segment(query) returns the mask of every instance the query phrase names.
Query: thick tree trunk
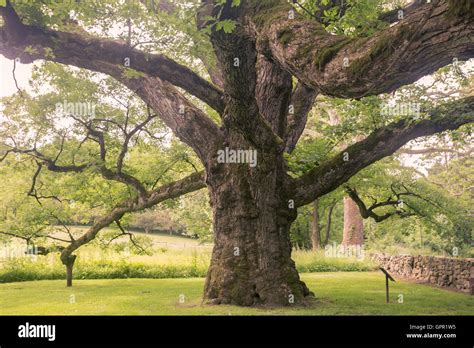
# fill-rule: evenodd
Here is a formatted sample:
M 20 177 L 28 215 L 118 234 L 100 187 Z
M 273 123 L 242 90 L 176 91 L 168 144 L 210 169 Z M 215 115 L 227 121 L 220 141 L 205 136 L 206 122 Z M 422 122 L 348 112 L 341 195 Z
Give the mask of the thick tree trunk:
M 313 203 L 312 222 L 312 235 L 311 233 L 312 247 L 313 251 L 319 250 L 321 247 L 321 238 L 320 231 L 321 229 L 319 223 L 318 201 L 319 200 L 315 200 Z
M 345 246 L 354 245 L 361 246 L 364 244 L 363 227 L 363 220 L 360 214 L 359 209 L 356 203 L 349 197 L 344 197 L 344 222 L 343 239 L 342 244 Z
M 283 191 L 283 158 L 270 154 L 266 154 L 258 151 L 258 165 L 252 168 L 247 164 L 221 164 L 217 163 L 207 170 L 207 179 L 214 222 L 214 247 L 205 285 L 204 298 L 206 303 L 243 305 L 248 306 L 261 303 L 268 305 L 289 305 L 303 302 L 304 297 L 311 293 L 300 279 L 291 256 L 291 245 L 289 237 L 290 224 L 296 217 L 296 211 Z M 245 142 L 239 141 L 235 146 L 229 145 L 229 148 L 249 149 Z

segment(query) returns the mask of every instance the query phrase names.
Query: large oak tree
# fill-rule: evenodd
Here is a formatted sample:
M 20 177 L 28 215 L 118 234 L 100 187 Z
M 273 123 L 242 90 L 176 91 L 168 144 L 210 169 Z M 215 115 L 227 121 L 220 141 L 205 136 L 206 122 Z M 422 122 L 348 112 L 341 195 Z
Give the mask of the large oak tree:
M 102 132 L 89 124 L 89 135 L 100 147 L 101 162 L 64 165 L 34 149 L 11 148 L 11 152 L 21 152 L 34 156 L 47 170 L 59 172 L 78 172 L 94 166 L 106 178 L 124 183 L 135 189 L 136 197 L 119 205 L 100 219 L 81 237 L 72 241 L 60 257 L 71 273 L 75 250 L 95 237 L 102 228 L 118 220 L 125 214 L 152 206 L 163 200 L 207 186 L 213 212 L 214 248 L 203 295 L 208 302 L 247 305 L 261 303 L 279 305 L 302 302 L 311 293 L 299 277 L 292 260 L 289 228 L 297 213 L 296 209 L 334 190 L 365 167 L 391 154 L 412 139 L 454 129 L 474 121 L 474 96 L 428 110 L 430 117 L 416 121 L 406 119 L 381 127 L 364 139 L 350 146 L 330 160 L 320 164 L 299 178 L 288 175 L 284 154 L 294 149 L 303 131 L 309 110 L 318 94 L 344 98 L 360 98 L 394 91 L 401 86 L 412 83 L 457 59 L 465 60 L 474 56 L 474 23 L 469 1 L 417 1 L 406 8 L 404 17 L 395 24 L 364 38 L 353 38 L 328 33 L 323 26 L 324 17 L 309 19 L 301 15 L 286 0 L 266 0 L 218 1 L 204 0 L 195 21 L 198 27 L 211 28 L 209 37 L 218 65 L 208 67 L 209 81 L 189 68 L 162 54 L 144 52 L 126 42 L 93 36 L 82 30 L 61 31 L 54 26 L 26 24 L 9 0 L 0 10 L 4 23 L 0 30 L 0 54 L 12 60 L 17 58 L 27 63 L 37 60 L 47 60 L 110 75 L 135 92 L 182 141 L 193 149 L 204 167 L 204 171 L 159 188 L 151 190 L 122 168 L 128 143 L 124 142 L 124 151 L 113 168 L 105 165 L 106 151 Z M 257 150 L 258 163 L 255 167 L 245 163 L 220 163 L 217 152 L 226 148 L 233 150 Z M 220 115 L 220 122 L 216 122 L 201 108 L 186 97 L 187 93 L 202 101 Z M 124 64 L 127 60 L 136 74 L 124 74 Z M 392 12 L 381 17 L 390 23 L 398 20 Z M 164 3 L 157 11 L 172 11 L 173 4 Z M 327 6 L 336 5 L 338 1 L 329 1 Z M 222 24 L 212 25 L 212 18 Z

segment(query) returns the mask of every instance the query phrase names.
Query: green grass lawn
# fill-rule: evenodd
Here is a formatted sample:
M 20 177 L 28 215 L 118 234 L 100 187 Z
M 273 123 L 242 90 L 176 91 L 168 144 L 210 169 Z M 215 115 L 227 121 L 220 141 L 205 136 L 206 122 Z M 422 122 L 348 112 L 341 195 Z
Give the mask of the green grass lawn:
M 204 279 L 200 278 L 176 279 L 146 279 L 76 280 L 72 288 L 66 288 L 63 280 L 53 280 L 0 284 L 0 315 L 343 315 L 347 314 L 356 315 L 474 315 L 474 301 L 472 296 L 422 285 L 400 281 L 391 284 L 391 304 L 385 304 L 385 280 L 381 272 L 335 272 L 333 273 L 308 273 L 300 275 L 317 297 L 307 307 L 265 308 L 246 308 L 224 305 L 217 306 L 201 305 L 201 301 Z M 403 295 L 403 303 L 396 302 L 400 294 Z M 184 295 L 184 303 L 179 302 L 180 295 Z M 75 298 L 75 303 L 70 303 L 71 298 Z

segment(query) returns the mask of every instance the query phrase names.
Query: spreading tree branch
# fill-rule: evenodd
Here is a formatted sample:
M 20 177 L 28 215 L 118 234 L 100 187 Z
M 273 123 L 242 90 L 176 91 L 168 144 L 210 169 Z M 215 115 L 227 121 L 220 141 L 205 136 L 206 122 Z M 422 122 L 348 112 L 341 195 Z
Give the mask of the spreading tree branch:
M 11 60 L 19 57 L 26 63 L 38 59 L 43 59 L 100 72 L 112 76 L 132 90 L 148 104 L 182 141 L 192 147 L 203 161 L 207 160 L 206 156 L 214 147 L 216 142 L 220 142 L 218 127 L 211 119 L 189 101 L 184 96 L 173 84 L 182 88 L 206 101 L 219 112 L 224 111 L 224 102 L 220 92 L 186 68 L 175 63 L 160 55 L 148 55 L 132 49 L 123 43 L 86 36 L 82 34 L 60 32 L 22 24 L 12 7 L 0 7 L 0 14 L 5 18 L 15 17 L 11 22 L 7 21 L 6 25 L 0 28 L 0 53 Z M 124 66 L 124 58 L 130 58 L 131 63 L 130 68 Z M 92 132 L 91 135 L 100 143 L 100 134 Z M 13 32 L 14 27 L 22 31 L 20 37 Z M 135 70 L 133 74 L 126 74 L 130 69 Z M 101 151 L 102 158 L 106 155 Z M 31 48 L 25 51 L 25 47 Z
M 66 264 L 75 250 L 94 239 L 99 232 L 104 228 L 115 222 L 120 220 L 125 214 L 140 211 L 151 207 L 165 200 L 175 198 L 190 192 L 198 190 L 205 187 L 204 172 L 192 174 L 182 179 L 162 186 L 147 193 L 146 199 L 140 200 L 131 199 L 124 201 L 113 209 L 107 214 L 98 219 L 94 223 L 84 234 L 73 241 L 61 252 L 61 261 Z
M 149 54 L 130 47 L 126 42 L 97 38 L 83 32 L 77 33 L 62 32 L 30 25 L 23 24 L 8 0 L 6 7 L 0 7 L 0 14 L 5 22 L 5 26 L 0 28 L 0 54 L 10 59 L 20 58 L 23 63 L 30 63 L 35 60 L 42 59 L 79 67 L 99 72 L 108 73 L 101 68 L 104 64 L 113 65 L 121 69 L 124 74 L 127 67 L 125 63 L 130 61 L 130 68 L 148 75 L 157 77 L 185 90 L 205 102 L 221 114 L 224 108 L 221 91 L 188 68 L 161 54 Z M 26 46 L 31 49 L 25 51 Z
M 257 46 L 260 52 L 279 62 L 283 68 L 290 72 L 302 82 L 326 95 L 347 98 L 356 98 L 394 91 L 401 86 L 412 83 L 421 78 L 452 62 L 453 57 L 463 61 L 474 56 L 474 18 L 468 9 L 469 4 L 459 3 L 460 11 L 456 1 L 441 0 L 425 3 L 406 13 L 403 19 L 394 26 L 378 32 L 367 38 L 354 39 L 339 35 L 332 35 L 325 31 L 322 25 L 316 21 L 303 18 L 284 0 L 271 0 L 263 2 L 249 2 L 241 10 L 240 22 L 254 28 L 255 39 L 262 44 Z M 462 6 L 466 6 L 466 10 L 463 14 Z M 292 10 L 294 17 L 289 15 Z
M 114 237 L 114 239 L 125 235 L 129 236 L 129 239 L 130 241 L 136 249 L 138 249 L 140 253 L 146 253 L 146 250 L 135 240 L 134 235 L 135 234 L 126 231 L 123 227 L 119 219 L 115 221 L 115 222 L 118 228 L 120 229 L 121 233 L 121 234 Z M 111 240 L 109 243 L 110 244 Z
M 409 141 L 416 138 L 456 129 L 465 124 L 474 122 L 474 97 L 469 97 L 434 108 L 429 118 L 417 121 L 406 119 L 395 122 L 375 131 L 365 139 L 350 146 L 328 161 L 316 167 L 301 177 L 292 181 L 290 185 L 293 189 L 296 206 L 308 204 L 318 197 L 330 192 L 345 182 L 362 169 L 379 160 L 392 154 Z
M 379 222 L 383 221 L 393 216 L 397 215 L 402 218 L 404 218 L 416 215 L 416 214 L 406 211 L 402 208 L 386 213 L 382 215 L 377 214 L 374 210 L 377 208 L 384 207 L 388 206 L 397 207 L 403 202 L 400 194 L 396 194 L 396 198 L 394 199 L 390 198 L 385 201 L 375 203 L 367 207 L 363 200 L 359 196 L 356 189 L 346 186 L 345 189 L 349 196 L 357 205 L 359 209 L 362 218 L 366 219 L 371 217 L 374 221 Z M 411 195 L 411 192 L 405 192 L 404 195 Z

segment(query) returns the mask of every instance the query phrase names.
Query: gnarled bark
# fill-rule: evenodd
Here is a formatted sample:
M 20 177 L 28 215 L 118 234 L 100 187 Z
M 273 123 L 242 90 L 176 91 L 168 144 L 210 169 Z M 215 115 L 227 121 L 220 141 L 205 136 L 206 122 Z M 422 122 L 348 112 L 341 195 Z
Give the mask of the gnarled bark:
M 344 36 L 328 34 L 320 23 L 306 19 L 296 13 L 290 4 L 284 0 L 270 0 L 265 2 L 249 1 L 241 21 L 250 20 L 254 29 L 255 38 L 260 42 L 259 51 L 279 62 L 284 69 L 290 72 L 302 82 L 327 95 L 348 98 L 356 98 L 394 91 L 401 86 L 412 83 L 423 77 L 452 62 L 453 58 L 464 60 L 474 56 L 474 23 L 473 16 L 467 13 L 455 15 L 452 6 L 456 7 L 456 2 L 449 4 L 448 0 L 435 1 L 414 7 L 407 11 L 407 16 L 395 25 L 379 32 L 368 38 L 352 39 Z M 294 17 L 288 15 L 293 10 Z
M 258 167 L 253 168 L 246 164 L 224 164 L 214 163 L 208 170 L 207 182 L 213 211 L 214 229 L 214 247 L 210 266 L 206 280 L 204 294 L 205 300 L 211 303 L 225 303 L 241 305 L 251 305 L 261 303 L 279 305 L 289 305 L 302 302 L 310 293 L 305 284 L 300 280 L 291 256 L 291 244 L 289 238 L 289 228 L 296 215 L 295 209 L 290 207 L 287 194 L 283 187 L 283 163 L 281 155 L 272 156 L 268 155 L 259 159 Z M 231 134 L 229 138 L 229 148 L 248 148 L 249 144 L 238 135 Z

